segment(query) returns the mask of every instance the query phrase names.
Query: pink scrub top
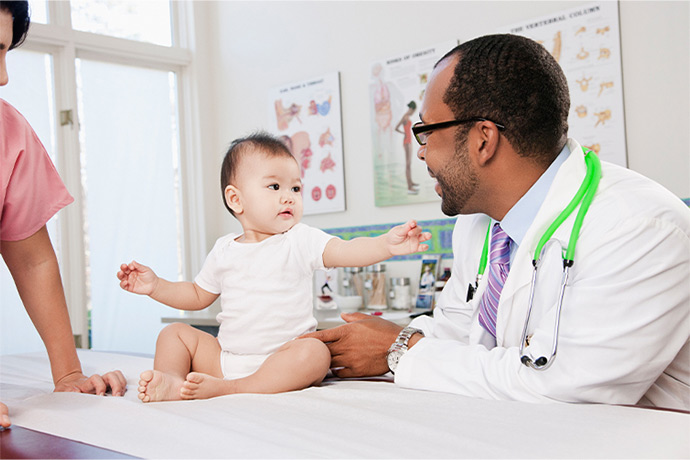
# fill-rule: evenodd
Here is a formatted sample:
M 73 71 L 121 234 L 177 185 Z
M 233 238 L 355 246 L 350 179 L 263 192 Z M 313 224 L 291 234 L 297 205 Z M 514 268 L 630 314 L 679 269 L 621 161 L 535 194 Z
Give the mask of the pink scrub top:
M 65 206 L 74 200 L 65 187 L 44 147 L 27 121 L 17 110 L 4 100 L 0 99 L 0 240 L 15 241 L 26 239 L 41 229 L 52 216 Z

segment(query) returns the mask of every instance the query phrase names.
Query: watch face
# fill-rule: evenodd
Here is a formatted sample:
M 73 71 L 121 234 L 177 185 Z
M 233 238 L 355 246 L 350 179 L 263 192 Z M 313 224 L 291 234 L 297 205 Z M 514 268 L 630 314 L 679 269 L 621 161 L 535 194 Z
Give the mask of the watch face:
M 394 373 L 396 369 L 399 361 L 403 354 L 403 350 L 401 350 L 396 349 L 389 352 L 387 357 L 387 361 L 389 369 Z

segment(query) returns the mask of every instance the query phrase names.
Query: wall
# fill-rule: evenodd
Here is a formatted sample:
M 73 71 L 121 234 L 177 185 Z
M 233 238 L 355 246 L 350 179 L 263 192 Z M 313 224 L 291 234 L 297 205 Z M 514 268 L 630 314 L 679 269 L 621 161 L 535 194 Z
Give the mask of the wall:
M 231 140 L 267 124 L 267 91 L 272 87 L 334 71 L 341 72 L 341 84 L 347 203 L 347 211 L 303 218 L 306 223 L 323 228 L 398 222 L 407 218 L 428 219 L 444 218 L 437 203 L 378 208 L 374 206 L 374 191 L 370 153 L 368 90 L 370 66 L 374 60 L 453 39 L 465 40 L 495 31 L 498 27 L 582 5 L 590 2 L 387 2 L 198 2 L 195 9 L 203 19 L 204 59 L 209 64 L 200 88 L 204 151 L 206 235 L 209 248 L 220 234 L 238 230 L 239 226 L 222 206 L 217 178 L 223 151 Z M 640 2 L 624 1 L 619 4 L 629 167 L 656 180 L 683 198 L 690 197 L 689 82 L 689 2 Z

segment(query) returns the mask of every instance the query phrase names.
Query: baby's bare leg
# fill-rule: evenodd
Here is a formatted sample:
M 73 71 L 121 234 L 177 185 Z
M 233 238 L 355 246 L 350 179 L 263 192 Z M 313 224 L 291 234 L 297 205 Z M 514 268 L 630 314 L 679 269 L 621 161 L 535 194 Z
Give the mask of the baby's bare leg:
M 328 372 L 330 366 L 331 358 L 329 350 L 320 340 L 309 338 L 293 340 L 285 344 L 275 353 L 267 358 L 258 370 L 253 374 L 243 378 L 232 380 L 226 380 L 202 373 L 192 372 L 187 376 L 180 393 L 183 399 L 202 399 L 229 394 L 242 393 L 255 393 L 270 394 L 298 390 L 320 383 Z
M 220 356 L 220 347 L 217 340 L 211 335 L 187 325 L 179 323 L 174 323 L 162 330 L 157 341 L 154 362 L 154 370 L 147 370 L 140 375 L 139 388 L 139 398 L 144 402 L 175 400 L 182 399 L 180 390 L 187 374 L 191 371 L 203 372 L 213 376 L 222 377 L 219 360 Z

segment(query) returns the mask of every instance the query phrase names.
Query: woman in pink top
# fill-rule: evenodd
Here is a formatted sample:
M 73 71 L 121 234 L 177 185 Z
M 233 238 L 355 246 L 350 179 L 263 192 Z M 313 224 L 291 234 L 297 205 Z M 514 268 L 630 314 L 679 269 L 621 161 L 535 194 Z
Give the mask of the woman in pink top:
M 46 151 L 28 122 L 8 103 L 0 98 L 0 252 L 13 278 L 23 303 L 47 349 L 56 391 L 66 391 L 103 394 L 110 388 L 113 395 L 123 395 L 126 388 L 126 380 L 120 371 L 88 377 L 84 375 L 76 352 L 57 260 L 46 227 L 46 222 L 60 209 L 73 201 L 57 173 Z M 23 42 L 29 27 L 28 3 L 24 1 L 0 1 L 0 87 L 9 83 L 5 60 L 6 53 Z M 10 427 L 8 408 L 0 402 L 0 427 Z

